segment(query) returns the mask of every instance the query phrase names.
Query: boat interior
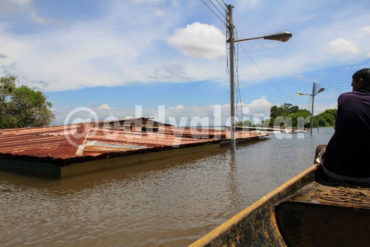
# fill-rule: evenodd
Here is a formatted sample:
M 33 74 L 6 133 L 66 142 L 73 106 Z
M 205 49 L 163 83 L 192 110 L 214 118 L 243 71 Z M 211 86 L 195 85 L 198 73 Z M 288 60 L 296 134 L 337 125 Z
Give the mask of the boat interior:
M 275 206 L 275 214 L 279 230 L 287 246 L 295 247 L 316 246 L 369 246 L 370 242 L 370 190 L 368 186 L 345 183 L 340 183 L 333 181 L 324 176 L 319 167 L 315 172 L 315 181 L 307 185 L 282 201 Z

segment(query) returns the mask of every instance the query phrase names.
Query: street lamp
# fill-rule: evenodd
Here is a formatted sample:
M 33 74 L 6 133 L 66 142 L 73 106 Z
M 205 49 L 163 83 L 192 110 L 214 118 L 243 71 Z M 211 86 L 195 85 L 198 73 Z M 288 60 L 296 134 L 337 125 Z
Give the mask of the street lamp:
M 255 37 L 236 40 L 234 38 L 234 29 L 232 12 L 233 6 L 231 5 L 227 5 L 227 14 L 226 19 L 228 34 L 229 51 L 230 71 L 230 106 L 231 134 L 230 139 L 232 152 L 234 152 L 236 148 L 235 129 L 235 114 L 234 91 L 234 43 L 239 42 L 259 39 L 263 39 L 279 41 L 284 42 L 288 41 L 292 36 L 292 34 L 288 32 L 280 32 L 278 33 Z
M 310 134 L 312 135 L 313 124 L 313 120 L 314 104 L 314 97 L 318 94 L 324 91 L 326 89 L 324 88 L 317 88 L 320 86 L 314 82 L 313 81 L 312 93 L 310 94 L 308 94 L 297 92 L 296 93 L 297 96 L 306 95 L 310 96 L 312 98 L 311 111 L 310 128 Z
M 234 42 L 248 41 L 250 40 L 263 39 L 279 41 L 284 42 L 288 41 L 292 36 L 293 35 L 289 32 L 281 32 L 277 33 L 268 35 L 255 37 L 242 39 L 238 40 L 234 40 Z

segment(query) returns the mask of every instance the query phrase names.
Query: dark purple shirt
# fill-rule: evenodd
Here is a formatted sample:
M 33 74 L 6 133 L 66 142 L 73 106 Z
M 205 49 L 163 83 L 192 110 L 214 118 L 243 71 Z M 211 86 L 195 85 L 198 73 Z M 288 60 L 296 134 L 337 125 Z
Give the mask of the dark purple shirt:
M 324 155 L 323 156 L 323 163 L 324 167 L 335 173 L 346 176 L 355 177 L 370 177 L 370 90 L 361 88 L 359 91 L 345 93 L 339 96 L 338 101 L 338 109 L 335 128 L 335 132 L 328 144 Z

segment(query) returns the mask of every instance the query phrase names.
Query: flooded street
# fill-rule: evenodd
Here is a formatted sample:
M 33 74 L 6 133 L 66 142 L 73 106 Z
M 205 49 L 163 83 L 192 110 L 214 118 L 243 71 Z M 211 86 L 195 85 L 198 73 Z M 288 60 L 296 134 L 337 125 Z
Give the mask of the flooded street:
M 0 171 L 0 246 L 182 246 L 186 246 L 252 203 L 290 178 L 312 165 L 315 147 L 320 144 L 326 144 L 333 133 L 333 128 L 314 130 L 313 137 L 308 133 L 291 135 L 285 134 L 273 135 L 268 139 L 246 145 L 238 146 L 235 156 L 231 156 L 228 148 L 220 148 L 219 152 L 196 154 L 192 156 L 153 162 L 140 165 L 65 179 L 58 181 L 33 178 Z

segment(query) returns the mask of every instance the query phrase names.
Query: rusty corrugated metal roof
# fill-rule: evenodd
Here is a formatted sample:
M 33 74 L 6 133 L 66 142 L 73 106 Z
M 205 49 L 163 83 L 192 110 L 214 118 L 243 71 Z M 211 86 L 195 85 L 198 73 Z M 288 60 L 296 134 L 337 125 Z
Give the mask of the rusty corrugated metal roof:
M 90 123 L 85 123 L 61 126 L 36 128 L 27 128 L 0 130 L 0 157 L 5 158 L 38 159 L 52 161 L 63 164 L 107 156 L 122 155 L 141 152 L 154 149 L 160 150 L 173 147 L 174 146 L 178 147 L 216 142 L 229 137 L 228 131 L 221 130 L 193 128 L 179 128 L 168 125 L 161 124 L 154 128 L 148 129 L 143 126 L 132 126 L 129 128 L 123 125 L 103 125 L 94 122 Z M 248 138 L 258 136 L 262 134 L 251 132 L 237 131 L 236 138 Z

